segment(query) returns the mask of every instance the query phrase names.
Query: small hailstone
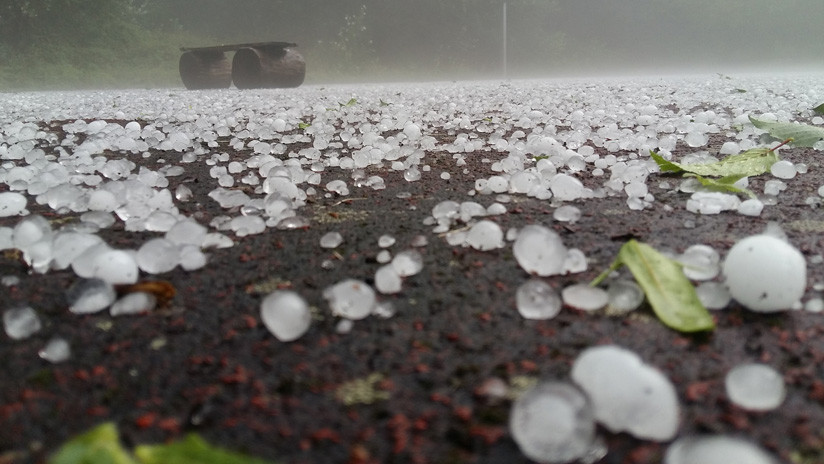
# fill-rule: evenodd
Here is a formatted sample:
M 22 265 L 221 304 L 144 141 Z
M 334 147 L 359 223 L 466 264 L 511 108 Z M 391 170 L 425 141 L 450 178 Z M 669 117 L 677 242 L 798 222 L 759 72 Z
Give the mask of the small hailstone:
M 737 211 L 739 214 L 747 216 L 760 216 L 763 210 L 764 204 L 760 200 L 756 199 L 749 199 L 744 201 L 738 206 Z
M 0 195 L 0 217 L 16 216 L 24 212 L 26 208 L 27 200 L 25 196 L 16 192 L 2 192 Z
M 697 436 L 679 438 L 669 446 L 664 457 L 663 464 L 774 464 L 778 462 L 759 446 L 743 439 L 735 437 L 719 435 Z
M 408 277 L 419 273 L 423 268 L 423 258 L 420 252 L 413 250 L 406 250 L 395 255 L 391 263 L 392 266 L 400 277 Z
M 472 226 L 467 233 L 465 238 L 466 244 L 475 249 L 481 251 L 487 251 L 504 247 L 503 233 L 502 229 L 495 222 L 487 220 L 481 220 Z
M 745 409 L 753 411 L 767 411 L 775 409 L 783 402 L 786 395 L 786 391 L 783 376 L 771 367 L 763 364 L 753 363 L 739 365 L 729 371 L 725 378 L 725 386 L 727 395 L 732 402 Z
M 71 351 L 69 343 L 64 338 L 54 337 L 38 352 L 38 356 L 43 359 L 52 363 L 59 363 L 68 360 L 71 355 Z
M 723 283 L 711 281 L 703 282 L 695 288 L 696 294 L 701 302 L 707 309 L 714 310 L 724 309 L 728 305 L 732 298 L 727 288 Z
M 773 236 L 761 234 L 747 237 L 737 242 L 728 253 L 722 268 L 726 284 L 733 298 L 749 309 L 758 312 L 774 312 L 788 309 L 802 297 L 806 288 L 806 262 L 803 255 L 794 247 L 787 242 Z
M 74 283 L 67 291 L 67 299 L 69 303 L 69 311 L 76 314 L 86 314 L 98 312 L 110 306 L 116 299 L 116 292 L 111 284 L 100 279 L 83 279 Z
M 391 264 L 387 264 L 380 267 L 376 272 L 374 280 L 375 282 L 375 288 L 380 292 L 384 294 L 392 294 L 400 292 L 402 288 L 402 278 Z
M 311 313 L 305 300 L 297 293 L 290 291 L 276 291 L 266 296 L 261 303 L 261 317 L 262 321 L 269 331 L 279 340 L 283 342 L 290 342 L 299 338 L 308 331 L 311 323 Z
M 178 246 L 172 242 L 164 238 L 154 238 L 144 243 L 137 251 L 137 265 L 144 271 L 151 274 L 161 274 L 172 270 L 178 265 L 180 259 Z
M 526 319 L 537 320 L 551 319 L 559 313 L 562 305 L 561 300 L 557 293 L 550 285 L 543 281 L 538 279 L 531 279 L 520 285 L 516 292 L 516 306 L 520 315 Z
M 709 280 L 715 277 L 720 271 L 720 257 L 717 251 L 709 246 L 700 244 L 689 246 L 677 259 L 683 265 L 683 272 L 686 277 L 693 280 Z
M 137 282 L 139 274 L 138 265 L 135 259 L 133 252 L 122 250 L 107 250 L 97 255 L 94 260 L 92 276 L 106 281 L 114 285 L 121 284 L 132 284 Z
M 557 208 L 553 213 L 553 217 L 556 221 L 563 222 L 575 223 L 580 219 L 581 215 L 580 209 L 574 206 L 568 205 L 564 205 Z
M 779 160 L 772 165 L 770 169 L 771 174 L 777 178 L 786 179 L 790 179 L 794 178 L 797 173 L 795 165 L 791 162 L 787 160 Z
M 574 382 L 583 389 L 592 402 L 595 416 L 598 421 L 614 433 L 625 431 L 638 438 L 660 441 L 671 440 L 677 434 L 680 418 L 680 408 L 674 386 L 667 377 L 657 369 L 644 363 L 637 354 L 627 349 L 613 345 L 604 345 L 585 349 L 578 357 L 572 367 L 571 376 Z
M 325 234 L 321 237 L 320 242 L 320 247 L 330 249 L 340 246 L 343 242 L 343 237 L 340 233 L 336 231 L 332 231 Z
M 526 272 L 540 276 L 547 276 L 560 274 L 563 270 L 564 262 L 567 256 L 568 251 L 557 233 L 541 225 L 527 225 L 520 230 L 513 246 L 513 253 L 518 263 Z
M 153 294 L 145 292 L 134 292 L 126 295 L 114 302 L 109 309 L 111 315 L 114 316 L 138 314 L 151 311 L 156 307 L 157 299 Z
M 385 264 L 391 261 L 392 257 L 391 253 L 387 250 L 381 250 L 376 256 L 376 261 L 381 264 Z
M 600 288 L 591 286 L 586 284 L 574 284 L 563 289 L 561 294 L 564 304 L 571 307 L 585 311 L 593 311 L 598 310 L 606 306 L 608 302 L 608 296 L 606 291 Z
M 371 313 L 376 303 L 376 298 L 374 290 L 367 283 L 354 279 L 346 279 L 327 288 L 323 292 L 324 299 L 327 299 L 333 314 L 349 319 L 356 320 L 365 318 Z
M 610 282 L 607 291 L 609 310 L 615 313 L 625 313 L 633 311 L 639 307 L 643 302 L 645 297 L 643 291 L 634 281 L 619 279 Z
M 395 238 L 389 235 L 381 235 L 378 240 L 378 246 L 382 248 L 387 248 L 392 246 L 396 242 Z
M 41 329 L 42 325 L 39 317 L 33 308 L 26 306 L 24 307 L 14 308 L 4 311 L 3 318 L 4 330 L 10 339 L 19 340 L 27 338 Z
M 592 408 L 586 396 L 573 386 L 566 383 L 556 382 L 548 382 L 539 384 L 522 395 L 513 403 L 509 419 L 509 428 L 513 439 L 521 450 L 528 458 L 541 463 L 565 463 L 581 459 L 595 461 L 593 454 L 601 454 L 598 449 Z

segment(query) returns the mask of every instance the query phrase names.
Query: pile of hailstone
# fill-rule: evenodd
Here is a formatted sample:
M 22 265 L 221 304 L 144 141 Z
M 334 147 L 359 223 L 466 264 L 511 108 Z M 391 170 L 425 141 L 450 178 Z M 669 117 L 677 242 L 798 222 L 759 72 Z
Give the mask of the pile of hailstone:
M 208 249 L 231 246 L 252 234 L 295 232 L 313 225 L 302 212 L 308 200 L 368 196 L 387 187 L 382 172 L 397 171 L 412 189 L 424 177 L 444 181 L 443 190 L 452 191 L 449 180 L 458 175 L 476 175 L 472 188 L 434 206 L 424 223 L 449 244 L 491 253 L 510 247 L 519 267 L 530 276 L 516 292 L 517 310 L 527 319 L 547 319 L 557 314 L 563 304 L 588 312 L 608 305 L 621 313 L 639 307 L 644 295 L 632 281 L 615 280 L 606 291 L 576 283 L 557 293 L 544 279 L 587 270 L 585 252 L 567 247 L 547 223 L 503 231 L 496 218 L 507 213 L 506 203 L 528 196 L 555 206 L 554 222 L 576 222 L 586 204 L 607 197 L 622 198 L 628 210 L 644 210 L 657 205 L 650 185 L 680 192 L 687 212 L 757 216 L 776 203 L 794 177 L 807 173 L 807 165 L 777 162 L 759 198 L 743 201 L 731 194 L 706 191 L 696 180 L 661 180 L 650 149 L 670 159 L 677 147 L 691 151 L 682 162 L 715 160 L 708 145 L 711 136 L 726 138 L 719 155 L 735 154 L 762 145 L 762 132 L 749 122 L 750 113 L 775 122 L 811 118 L 814 125 L 824 121 L 810 112 L 824 92 L 824 81 L 814 76 L 786 79 L 751 78 L 735 82 L 749 92 L 733 92 L 719 79 L 701 79 L 574 82 L 564 81 L 303 88 L 274 92 L 234 91 L 183 92 L 166 90 L 19 94 L 4 95 L 0 116 L 0 218 L 19 217 L 14 226 L 0 227 L 0 250 L 17 249 L 35 274 L 70 269 L 78 278 L 68 293 L 70 311 L 82 314 L 108 309 L 115 315 L 150 311 L 155 305 L 152 295 L 137 293 L 118 299 L 112 287 L 179 269 L 194 272 L 208 265 Z M 619 346 L 585 349 L 573 367 L 571 383 L 542 384 L 513 405 L 511 434 L 527 456 L 540 462 L 594 461 L 605 452 L 595 435 L 595 424 L 644 439 L 671 440 L 677 433 L 680 409 L 671 384 L 659 371 Z M 799 304 L 806 288 L 806 258 L 784 239 L 764 234 L 739 240 L 722 262 L 718 251 L 699 244 L 678 256 L 707 308 L 722 309 L 733 298 L 754 311 L 777 311 Z M 389 251 L 396 239 L 382 235 L 373 287 L 365 282 L 372 276 L 352 276 L 321 290 L 332 314 L 340 318 L 339 333 L 368 316 L 390 317 L 395 311 L 383 297 L 403 291 L 403 283 L 423 270 L 423 255 L 415 250 Z M 680 438 L 669 447 L 665 463 L 773 462 L 761 449 L 746 442 L 715 436 Z M 259 313 L 266 328 L 283 343 L 296 340 L 311 330 L 312 310 L 299 292 L 277 291 L 262 299 Z M 726 384 L 730 399 L 741 407 L 764 411 L 783 401 L 783 386 L 766 366 L 746 366 L 729 374 Z M 43 328 L 35 307 L 2 308 L 4 329 L 12 340 L 24 339 Z M 119 222 L 127 232 L 145 232 L 145 241 L 134 249 L 119 249 L 106 243 L 98 233 Z M 223 210 L 207 223 L 181 212 L 181 204 L 212 202 Z M 43 359 L 60 363 L 71 356 L 67 341 L 54 337 L 39 353 Z M 78 219 L 62 226 L 30 213 L 33 205 Z M 188 184 L 195 167 L 206 166 L 209 178 L 197 180 L 209 193 L 199 198 Z M 337 231 L 321 238 L 320 251 L 339 247 L 345 237 Z M 821 204 L 824 187 L 805 200 L 812 208 Z M 824 310 L 821 298 L 804 302 L 809 310 Z M 470 173 L 467 162 L 479 159 L 486 168 Z M 15 285 L 15 276 L 0 276 L 3 286 Z

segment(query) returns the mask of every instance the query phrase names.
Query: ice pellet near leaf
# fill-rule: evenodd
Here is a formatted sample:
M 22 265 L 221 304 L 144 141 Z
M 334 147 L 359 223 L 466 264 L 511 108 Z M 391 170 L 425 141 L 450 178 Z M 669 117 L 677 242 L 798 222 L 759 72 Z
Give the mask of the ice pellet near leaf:
M 645 297 L 642 289 L 633 281 L 620 279 L 610 282 L 607 291 L 609 310 L 618 313 L 625 313 L 633 311 L 639 307 L 643 302 Z
M 572 385 L 559 382 L 548 382 L 540 384 L 521 395 L 513 404 L 509 419 L 509 428 L 513 439 L 521 450 L 528 458 L 540 463 L 555 464 L 566 463 L 590 457 L 599 452 L 598 447 L 595 443 L 595 424 L 592 409 L 585 395 Z
M 625 431 L 638 438 L 661 441 L 672 439 L 676 435 L 679 424 L 680 408 L 674 387 L 667 377 L 655 368 L 645 364 L 637 354 L 624 348 L 613 345 L 605 345 L 587 349 L 579 355 L 573 365 L 571 375 L 574 382 L 584 390 L 592 402 L 596 419 L 614 433 Z
M 527 225 L 521 229 L 513 245 L 513 253 L 518 263 L 526 272 L 540 276 L 548 276 L 560 274 L 563 270 L 564 264 L 568 251 L 562 242 L 560 236 L 552 230 L 540 225 Z
M 4 329 L 9 338 L 16 340 L 24 339 L 30 336 L 40 330 L 42 326 L 39 317 L 34 309 L 28 306 L 14 308 L 4 311 L 3 318 Z
M 374 291 L 369 285 L 362 281 L 354 279 L 346 279 L 324 290 L 323 295 L 328 302 L 331 310 L 334 315 L 340 316 L 348 319 L 357 320 L 365 318 L 372 312 L 376 302 L 376 296 Z
M 503 233 L 502 229 L 495 222 L 487 220 L 482 220 L 472 226 L 466 235 L 465 239 L 467 244 L 474 249 L 481 251 L 486 251 L 504 247 Z
M 137 252 L 137 263 L 142 270 L 151 274 L 160 274 L 173 270 L 179 263 L 180 259 L 178 246 L 172 242 L 164 238 L 156 238 L 148 241 L 141 246 Z
M 688 247 L 677 260 L 682 264 L 684 275 L 688 278 L 694 280 L 709 280 L 714 278 L 720 271 L 720 257 L 717 251 L 711 247 L 706 245 L 699 244 Z
M 722 267 L 725 282 L 733 298 L 749 309 L 758 312 L 772 312 L 790 309 L 804 294 L 806 287 L 806 262 L 804 257 L 795 247 L 783 240 L 770 235 L 761 234 L 747 237 L 737 242 L 728 253 Z
M 390 263 L 400 277 L 406 277 L 414 275 L 420 272 L 423 268 L 423 257 L 420 252 L 413 250 L 408 250 L 397 253 Z
M 21 214 L 26 210 L 27 200 L 25 196 L 16 192 L 2 192 L 0 195 L 0 217 L 7 217 Z
M 680 438 L 669 446 L 664 457 L 664 464 L 777 464 L 778 462 L 758 445 L 739 438 L 720 435 L 698 436 Z
M 520 315 L 526 319 L 539 320 L 550 319 L 556 316 L 560 312 L 562 304 L 561 299 L 556 292 L 550 285 L 543 281 L 538 279 L 531 279 L 520 285 L 516 292 L 516 306 Z
M 86 314 L 98 312 L 110 306 L 116 300 L 116 294 L 113 286 L 109 283 L 100 279 L 83 279 L 74 283 L 67 291 L 67 297 L 70 312 L 77 314 Z
M 585 284 L 574 284 L 563 289 L 561 293 L 562 299 L 565 305 L 585 311 L 593 311 L 598 310 L 606 306 L 608 302 L 608 296 L 605 290 Z
M 311 324 L 311 313 L 305 300 L 297 293 L 290 291 L 276 291 L 266 296 L 261 304 L 261 319 L 269 331 L 279 340 L 283 342 L 295 341 L 307 332 Z
M 727 395 L 732 402 L 745 409 L 753 411 L 768 411 L 777 408 L 784 401 L 786 394 L 786 389 L 782 375 L 771 367 L 763 364 L 753 363 L 747 363 L 736 366 L 725 376 L 725 386 Z

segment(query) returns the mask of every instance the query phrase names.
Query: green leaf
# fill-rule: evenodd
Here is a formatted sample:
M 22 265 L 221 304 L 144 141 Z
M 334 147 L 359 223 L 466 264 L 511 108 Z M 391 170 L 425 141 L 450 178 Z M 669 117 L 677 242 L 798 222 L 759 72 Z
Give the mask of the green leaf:
M 345 103 L 339 103 L 340 108 L 345 107 L 349 107 L 354 105 L 357 104 L 357 99 L 353 97 L 348 101 Z
M 163 445 L 140 445 L 135 448 L 135 453 L 142 464 L 167 464 L 171 463 L 180 464 L 272 464 L 268 461 L 229 451 L 211 445 L 196 434 L 190 434 L 184 440 Z
M 779 160 L 773 148 L 756 148 L 734 155 L 729 156 L 717 162 L 702 164 L 681 164 L 665 160 L 659 155 L 651 151 L 651 156 L 655 160 L 662 172 L 678 173 L 683 171 L 701 176 L 721 177 L 736 176 L 743 177 L 760 175 L 768 172 L 773 164 Z
M 816 114 L 823 115 L 824 115 L 824 103 L 821 103 L 823 104 L 816 106 L 818 107 L 813 108 L 813 110 Z
M 63 444 L 59 450 L 49 458 L 48 464 L 138 464 L 120 442 L 117 428 L 112 422 L 106 422 L 78 436 Z
M 703 186 L 710 190 L 745 194 L 752 198 L 757 198 L 757 196 L 751 191 L 747 189 L 738 187 L 733 184 L 746 176 L 744 175 L 733 175 L 727 176 L 717 179 L 706 178 L 695 174 L 687 173 L 685 176 L 695 177 Z
M 782 140 L 789 140 L 794 146 L 801 147 L 812 147 L 820 141 L 824 140 L 824 128 L 798 123 L 790 123 L 763 121 L 750 116 L 748 117 L 754 126 L 760 129 L 765 130 L 773 137 Z
M 311 123 L 301 122 L 298 125 L 299 129 L 304 130 L 310 127 L 311 127 Z
M 634 240 L 630 240 L 622 246 L 615 261 L 608 270 L 596 279 L 593 284 L 601 281 L 607 274 L 621 265 L 626 265 L 643 291 L 657 317 L 668 327 L 683 332 L 696 332 L 714 329 L 714 321 L 699 299 L 692 284 L 683 273 L 681 265 L 660 253 L 652 247 Z
M 381 99 L 380 100 L 380 107 L 384 107 L 392 105 L 390 104 L 392 103 L 388 103 Z

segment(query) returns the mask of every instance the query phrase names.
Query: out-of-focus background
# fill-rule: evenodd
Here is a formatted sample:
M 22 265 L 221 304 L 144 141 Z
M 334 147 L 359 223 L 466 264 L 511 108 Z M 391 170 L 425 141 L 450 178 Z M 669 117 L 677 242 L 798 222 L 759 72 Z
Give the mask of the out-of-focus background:
M 476 78 L 527 77 L 751 71 L 769 72 L 824 67 L 824 3 L 820 0 L 512 0 L 231 0 L 6 0 L 0 4 L 0 90 L 151 87 L 181 87 L 178 71 L 179 47 L 267 41 L 295 41 L 307 61 L 306 83 L 402 81 Z

